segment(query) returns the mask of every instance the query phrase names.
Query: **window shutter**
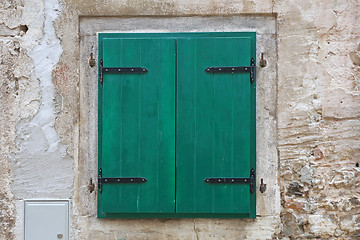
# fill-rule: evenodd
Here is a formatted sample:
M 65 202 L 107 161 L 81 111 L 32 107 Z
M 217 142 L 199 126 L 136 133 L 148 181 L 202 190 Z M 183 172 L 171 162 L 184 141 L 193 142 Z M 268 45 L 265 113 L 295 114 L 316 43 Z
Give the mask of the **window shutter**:
M 137 183 L 102 183 L 102 191 L 99 195 L 99 206 L 100 214 L 113 213 L 135 213 L 140 212 L 144 213 L 175 212 L 175 206 L 175 105 L 175 41 L 167 39 L 137 39 L 105 38 L 100 43 L 101 47 L 100 54 L 103 60 L 103 68 L 136 67 L 147 68 L 147 73 L 103 73 L 102 84 L 99 84 L 101 95 L 99 99 L 99 168 L 102 172 L 102 178 L 145 178 L 147 182 Z
M 250 66 L 252 45 L 251 38 L 189 38 L 177 40 L 177 140 L 176 145 L 177 171 L 176 208 L 179 213 L 250 213 L 255 210 L 251 203 L 252 195 L 249 184 L 213 184 L 205 182 L 205 178 L 249 178 L 251 169 L 255 167 L 250 151 L 254 130 L 251 125 L 251 109 L 255 103 L 251 101 L 251 90 L 250 73 L 211 73 L 204 71 L 207 67 Z
M 255 175 L 256 163 L 255 157 L 256 153 L 255 67 L 256 33 L 155 33 L 151 34 L 125 33 L 101 33 L 99 37 L 99 77 L 99 136 L 99 148 L 98 217 L 102 218 L 125 217 L 134 218 L 148 217 L 167 218 L 194 217 L 255 218 L 256 214 Z

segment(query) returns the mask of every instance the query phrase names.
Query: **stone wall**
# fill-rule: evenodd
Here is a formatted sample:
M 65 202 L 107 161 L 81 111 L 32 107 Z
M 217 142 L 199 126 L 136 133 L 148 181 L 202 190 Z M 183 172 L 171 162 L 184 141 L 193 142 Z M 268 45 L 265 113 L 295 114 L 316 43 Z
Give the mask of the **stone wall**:
M 23 239 L 23 199 L 71 199 L 71 239 L 360 239 L 360 192 L 359 188 L 360 160 L 360 2 L 355 0 L 314 0 L 310 1 L 278 0 L 247 1 L 231 0 L 208 1 L 170 0 L 96 0 L 92 1 L 74 0 L 3 0 L 0 4 L 0 98 L 1 102 L 0 127 L 0 239 Z M 96 178 L 96 166 L 89 167 L 89 158 L 96 162 L 96 156 L 83 154 L 96 151 L 93 146 L 86 146 L 86 130 L 91 131 L 94 123 L 83 117 L 88 113 L 83 104 L 89 96 L 86 91 L 88 82 L 83 80 L 85 75 L 80 66 L 85 66 L 84 58 L 91 50 L 96 54 L 97 46 L 85 41 L 80 29 L 81 23 L 85 18 L 94 19 L 107 16 L 126 18 L 154 17 L 228 17 L 269 18 L 276 23 L 276 30 L 270 39 L 276 43 L 275 49 L 266 48 L 266 42 L 258 47 L 258 54 L 263 51 L 269 63 L 267 67 L 258 70 L 258 93 L 271 97 L 269 106 L 258 96 L 258 130 L 272 139 L 258 145 L 258 178 L 264 178 L 268 188 L 264 194 L 258 193 L 258 216 L 256 220 L 196 219 L 100 220 L 96 218 L 96 194 L 88 192 L 89 177 Z M 273 85 L 265 85 L 267 77 L 275 75 Z M 272 175 L 266 175 L 264 164 L 270 168 Z M 271 198 L 271 209 L 265 206 Z M 96 74 L 96 69 L 90 69 L 89 74 Z
M 279 67 L 278 90 L 278 118 L 280 179 L 282 206 L 282 235 L 295 238 L 360 239 L 359 196 L 360 172 L 359 164 L 360 144 L 360 109 L 359 84 L 360 76 L 358 59 L 360 34 L 359 21 L 360 14 L 359 1 L 313 1 L 306 4 L 287 4 L 287 10 L 280 4 L 276 9 L 279 14 Z

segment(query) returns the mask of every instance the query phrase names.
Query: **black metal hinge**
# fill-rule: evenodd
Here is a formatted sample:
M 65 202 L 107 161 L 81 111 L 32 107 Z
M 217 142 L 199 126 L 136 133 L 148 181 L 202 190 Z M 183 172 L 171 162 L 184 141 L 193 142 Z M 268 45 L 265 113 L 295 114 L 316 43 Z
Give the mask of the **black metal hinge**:
M 207 178 L 204 180 L 206 183 L 215 184 L 250 184 L 250 191 L 252 194 L 255 190 L 255 170 L 252 168 L 250 172 L 250 177 L 248 178 Z
M 253 83 L 255 78 L 255 61 L 253 57 L 250 62 L 250 66 L 233 66 L 227 67 L 209 67 L 205 69 L 206 72 L 211 73 L 250 73 L 250 79 L 251 83 Z
M 112 68 L 104 68 L 103 65 L 103 61 L 101 58 L 99 65 L 99 79 L 101 84 L 103 81 L 103 75 L 104 73 L 119 74 L 139 74 L 146 73 L 148 70 L 146 68 L 138 67 L 130 67 Z
M 106 184 L 110 183 L 114 184 L 115 183 L 121 184 L 128 183 L 126 184 L 139 183 L 143 183 L 147 182 L 147 179 L 142 177 L 132 177 L 114 178 L 103 178 L 102 175 L 102 170 L 100 167 L 98 177 L 98 184 L 99 192 L 102 193 L 102 185 L 106 183 Z

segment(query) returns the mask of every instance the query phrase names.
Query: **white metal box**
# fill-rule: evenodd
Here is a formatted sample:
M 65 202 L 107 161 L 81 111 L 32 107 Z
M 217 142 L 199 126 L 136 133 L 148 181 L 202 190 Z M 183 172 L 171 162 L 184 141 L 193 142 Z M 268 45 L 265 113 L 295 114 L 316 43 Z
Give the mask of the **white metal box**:
M 69 201 L 65 200 L 26 200 L 24 206 L 24 240 L 69 240 Z

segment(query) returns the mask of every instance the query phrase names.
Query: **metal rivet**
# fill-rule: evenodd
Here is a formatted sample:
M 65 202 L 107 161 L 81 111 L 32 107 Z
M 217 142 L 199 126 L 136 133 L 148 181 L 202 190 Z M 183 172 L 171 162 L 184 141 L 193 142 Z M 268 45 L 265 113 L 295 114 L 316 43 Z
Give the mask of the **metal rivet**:
M 120 179 L 117 179 L 118 182 L 120 182 Z
M 106 73 L 108 70 L 109 69 L 105 69 Z
M 118 69 L 118 71 L 121 71 L 121 69 Z
M 244 69 L 247 70 L 247 68 Z
M 105 182 L 107 182 L 107 179 L 105 179 Z

